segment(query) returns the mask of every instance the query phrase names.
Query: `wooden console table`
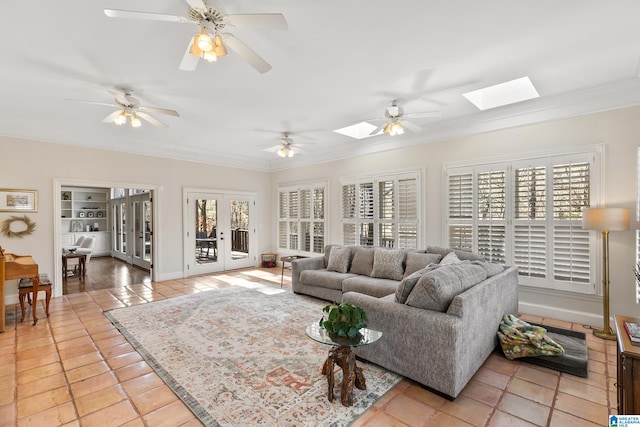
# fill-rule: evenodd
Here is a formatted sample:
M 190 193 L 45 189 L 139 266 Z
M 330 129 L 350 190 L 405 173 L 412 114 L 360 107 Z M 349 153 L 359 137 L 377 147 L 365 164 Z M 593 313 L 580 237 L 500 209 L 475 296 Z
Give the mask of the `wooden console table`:
M 614 316 L 617 342 L 617 382 L 618 414 L 623 415 L 635 415 L 640 414 L 640 345 L 633 344 L 624 328 L 624 321 L 636 322 L 640 322 L 640 318 L 621 316 Z
M 9 253 L 5 253 L 0 246 L 0 332 L 4 332 L 5 328 L 6 315 L 5 304 L 5 281 L 23 278 L 28 278 L 32 279 L 33 289 L 33 302 L 32 306 L 33 326 L 37 323 L 36 309 L 37 305 L 37 297 L 39 289 L 39 280 L 38 265 L 31 256 L 25 255 L 17 255 Z

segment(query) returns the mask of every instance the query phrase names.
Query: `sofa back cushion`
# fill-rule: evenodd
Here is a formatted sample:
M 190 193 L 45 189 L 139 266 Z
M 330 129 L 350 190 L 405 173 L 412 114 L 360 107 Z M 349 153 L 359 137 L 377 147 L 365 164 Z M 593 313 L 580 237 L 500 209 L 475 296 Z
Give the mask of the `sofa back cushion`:
M 363 247 L 357 246 L 352 248 L 353 254 L 350 271 L 352 273 L 366 276 L 370 276 L 373 268 L 374 256 L 374 247 Z
M 346 273 L 349 271 L 349 267 L 351 259 L 351 247 L 332 247 L 331 249 L 327 266 L 327 270 L 342 273 Z
M 406 265 L 403 278 L 405 278 L 417 271 L 422 269 L 431 264 L 435 264 L 439 263 L 441 259 L 441 255 L 437 254 L 433 254 L 414 252 L 406 252 L 406 259 L 405 263 Z
M 438 264 L 431 263 L 424 267 L 414 272 L 409 275 L 404 277 L 396 289 L 395 296 L 395 302 L 405 304 L 408 297 L 415 286 L 422 276 L 429 271 L 438 268 Z
M 463 260 L 476 261 L 474 260 L 484 261 L 484 257 L 482 255 L 472 252 L 443 247 L 437 246 L 427 246 L 426 253 L 435 253 L 439 254 L 444 258 L 449 252 L 454 252 L 459 259 L 465 261 Z
M 404 269 L 403 263 L 405 254 L 404 250 L 398 249 L 388 249 L 376 247 L 374 250 L 374 259 L 371 277 L 383 278 L 400 281 L 403 277 Z
M 486 279 L 487 277 L 487 272 L 482 266 L 473 264 L 468 262 L 454 264 L 442 265 L 422 275 L 407 298 L 406 304 L 414 307 L 443 312 L 445 312 L 454 297 Z

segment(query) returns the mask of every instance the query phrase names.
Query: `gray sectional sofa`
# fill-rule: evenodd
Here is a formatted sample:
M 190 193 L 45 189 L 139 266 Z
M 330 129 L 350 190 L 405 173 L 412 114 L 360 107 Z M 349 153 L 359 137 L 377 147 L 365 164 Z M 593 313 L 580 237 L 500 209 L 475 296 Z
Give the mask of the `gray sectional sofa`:
M 391 250 L 382 248 L 344 247 L 328 245 L 323 256 L 296 260 L 292 264 L 292 288 L 295 293 L 307 294 L 330 301 L 343 301 L 365 308 L 369 328 L 383 331 L 383 338 L 373 345 L 358 347 L 354 350 L 358 356 L 411 379 L 452 398 L 458 395 L 498 344 L 496 331 L 504 314 L 518 314 L 518 280 L 516 268 L 487 263 L 477 254 L 440 247 L 430 246 L 423 250 Z

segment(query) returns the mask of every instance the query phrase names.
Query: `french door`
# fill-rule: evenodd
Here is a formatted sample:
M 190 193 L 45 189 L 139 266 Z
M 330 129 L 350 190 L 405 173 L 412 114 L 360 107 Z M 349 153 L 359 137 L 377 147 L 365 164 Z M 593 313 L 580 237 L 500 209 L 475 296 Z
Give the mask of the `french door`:
M 185 276 L 188 276 L 255 266 L 257 257 L 256 232 L 252 224 L 255 213 L 255 203 L 253 195 L 197 192 L 185 192 L 185 219 L 184 254 Z
M 112 256 L 147 270 L 151 269 L 152 245 L 152 204 L 150 192 L 146 192 L 117 199 L 111 200 L 111 206 L 113 222 L 112 233 Z

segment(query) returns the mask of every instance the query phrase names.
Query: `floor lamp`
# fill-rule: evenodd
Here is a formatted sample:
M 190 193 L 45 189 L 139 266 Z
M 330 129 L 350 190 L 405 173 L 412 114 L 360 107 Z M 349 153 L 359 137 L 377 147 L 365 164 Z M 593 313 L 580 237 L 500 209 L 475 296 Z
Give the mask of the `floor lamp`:
M 602 330 L 594 329 L 593 334 L 598 337 L 609 340 L 615 340 L 616 338 L 610 327 L 609 298 L 609 232 L 628 230 L 630 221 L 630 211 L 626 208 L 588 208 L 583 211 L 583 217 L 582 228 L 592 230 L 600 230 L 602 234 L 603 264 L 602 263 L 603 275 L 603 308 L 604 326 Z

